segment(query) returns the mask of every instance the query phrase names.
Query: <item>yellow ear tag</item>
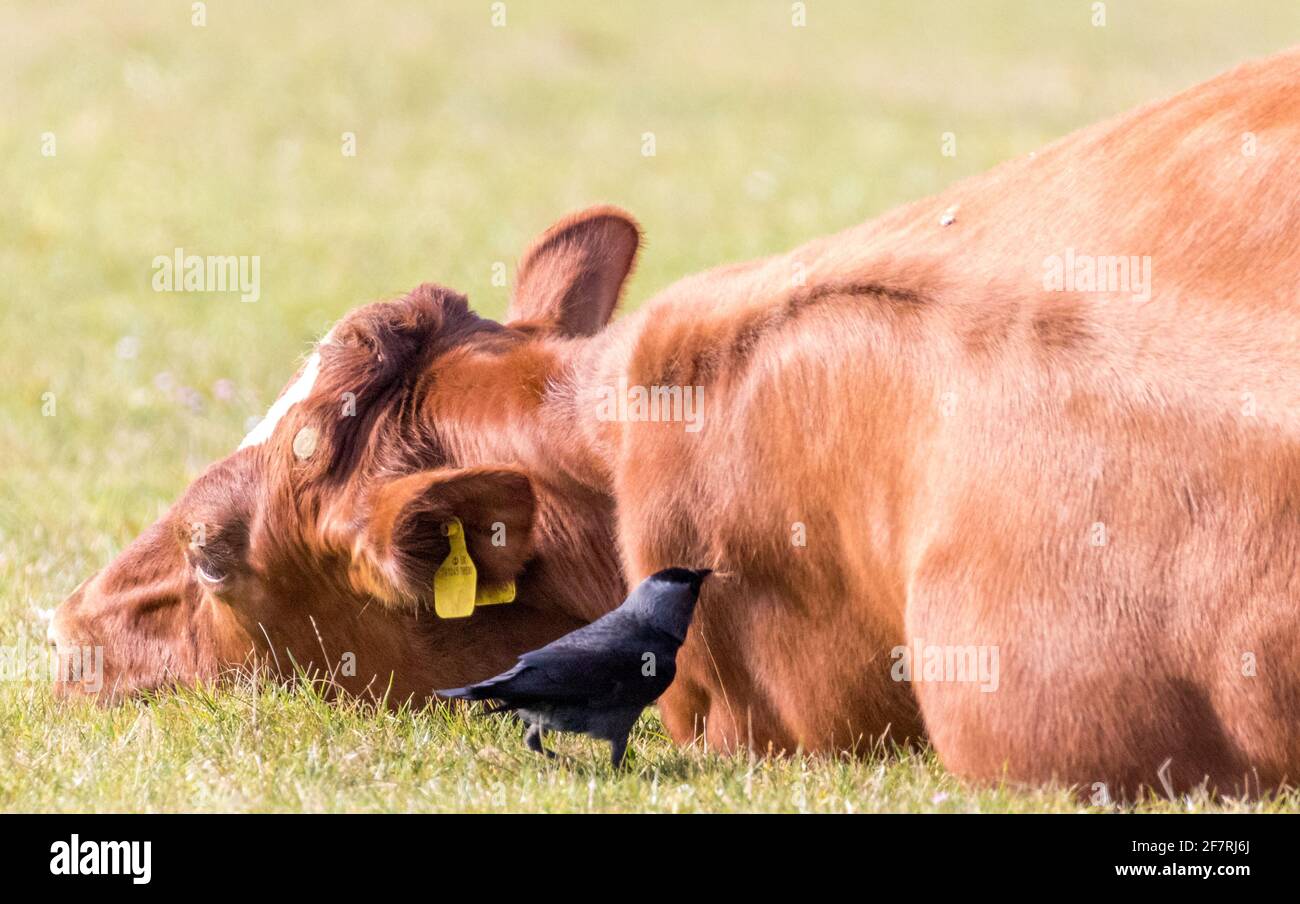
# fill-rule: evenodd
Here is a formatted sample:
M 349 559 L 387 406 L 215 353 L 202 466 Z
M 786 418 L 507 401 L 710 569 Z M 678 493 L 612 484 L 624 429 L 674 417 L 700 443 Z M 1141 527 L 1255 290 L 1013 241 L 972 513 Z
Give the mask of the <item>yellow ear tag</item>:
M 457 517 L 443 525 L 443 530 L 449 541 L 451 551 L 434 574 L 433 584 L 435 611 L 438 617 L 446 619 L 469 617 L 474 610 L 477 580 L 477 570 L 466 548 L 463 526 Z
M 479 588 L 475 601 L 475 606 L 484 606 L 502 604 L 513 602 L 516 597 L 516 583 L 512 580 L 494 587 Z

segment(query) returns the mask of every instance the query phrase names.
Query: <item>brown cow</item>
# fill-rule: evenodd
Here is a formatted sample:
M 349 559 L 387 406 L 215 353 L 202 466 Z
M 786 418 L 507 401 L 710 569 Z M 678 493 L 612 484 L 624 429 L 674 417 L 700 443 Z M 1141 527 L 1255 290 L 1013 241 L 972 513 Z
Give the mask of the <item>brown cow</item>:
M 1131 793 L 1140 786 L 1256 791 L 1300 775 L 1300 194 L 1300 51 L 1244 66 L 1183 94 L 1090 129 L 857 228 L 766 260 L 718 269 L 673 285 L 630 316 L 606 327 L 638 249 L 639 229 L 619 210 L 596 208 L 558 223 L 523 256 L 507 325 L 477 318 L 457 294 L 434 286 L 353 312 L 334 328 L 244 447 L 199 478 L 167 516 L 60 608 L 51 634 L 62 646 L 96 642 L 108 648 L 108 684 L 124 691 L 207 674 L 249 658 L 322 662 L 353 651 L 358 674 L 344 685 L 420 695 L 494 674 L 516 654 L 611 608 L 628 582 L 671 564 L 707 565 L 730 575 L 707 588 L 662 714 L 675 739 L 703 731 L 713 745 L 864 749 L 875 736 L 929 737 L 949 769 L 974 779 L 1059 780 Z M 459 516 L 484 582 L 518 578 L 519 600 L 456 620 L 437 619 L 429 609 L 431 576 L 450 548 L 439 528 Z

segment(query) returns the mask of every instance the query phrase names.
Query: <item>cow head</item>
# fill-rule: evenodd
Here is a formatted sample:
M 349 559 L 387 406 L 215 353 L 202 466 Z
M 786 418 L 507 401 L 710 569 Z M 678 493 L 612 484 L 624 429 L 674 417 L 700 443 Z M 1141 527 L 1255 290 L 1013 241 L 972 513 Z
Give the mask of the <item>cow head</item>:
M 522 259 L 506 324 L 480 318 L 456 292 L 426 284 L 401 299 L 357 308 L 333 327 L 240 448 L 199 476 L 162 518 L 58 607 L 48 633 L 64 661 L 80 650 L 102 649 L 101 698 L 216 677 L 232 668 L 254 665 L 284 674 L 298 667 L 333 679 L 333 686 L 398 700 L 477 680 L 508 666 L 517 654 L 546 642 L 619 603 L 624 588 L 613 536 L 613 505 L 580 450 L 548 410 L 548 395 L 571 358 L 609 321 L 639 245 L 638 226 L 621 211 L 598 207 L 562 221 L 540 238 Z M 449 554 L 456 521 L 483 588 L 517 583 L 515 602 L 476 608 L 468 618 L 440 618 L 433 604 L 434 573 Z M 92 685 L 84 680 L 59 683 L 68 693 Z

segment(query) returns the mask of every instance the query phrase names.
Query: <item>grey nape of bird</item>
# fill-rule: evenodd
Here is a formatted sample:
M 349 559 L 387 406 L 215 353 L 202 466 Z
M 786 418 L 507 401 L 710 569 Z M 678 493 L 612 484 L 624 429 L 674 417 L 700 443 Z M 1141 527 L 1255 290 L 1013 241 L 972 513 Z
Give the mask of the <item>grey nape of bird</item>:
M 436 691 L 440 697 L 491 702 L 489 713 L 514 713 L 526 724 L 525 745 L 535 752 L 555 756 L 541 744 L 544 730 L 581 733 L 610 742 L 613 766 L 622 764 L 630 731 L 643 709 L 663 694 L 675 676 L 675 655 L 685 639 L 703 580 L 712 572 L 708 569 L 669 568 L 655 573 L 640 583 L 617 609 L 539 649 L 522 655 L 514 667 L 502 674 L 470 686 Z

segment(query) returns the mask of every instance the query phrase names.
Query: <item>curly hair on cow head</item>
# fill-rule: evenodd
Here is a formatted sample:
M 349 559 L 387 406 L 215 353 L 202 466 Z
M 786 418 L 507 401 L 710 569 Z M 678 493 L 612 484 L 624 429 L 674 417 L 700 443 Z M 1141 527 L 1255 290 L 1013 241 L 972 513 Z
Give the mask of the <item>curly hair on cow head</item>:
M 282 432 L 285 443 L 293 440 L 302 427 L 315 430 L 310 456 L 280 455 L 278 460 L 292 463 L 292 483 L 343 483 L 367 465 L 395 472 L 439 463 L 438 439 L 415 416 L 417 408 L 414 388 L 432 360 L 462 344 L 473 334 L 502 331 L 502 327 L 471 312 L 466 297 L 439 285 L 423 284 L 401 298 L 362 306 L 338 322 L 318 347 L 319 373 L 310 396 L 294 411 L 294 429 Z

